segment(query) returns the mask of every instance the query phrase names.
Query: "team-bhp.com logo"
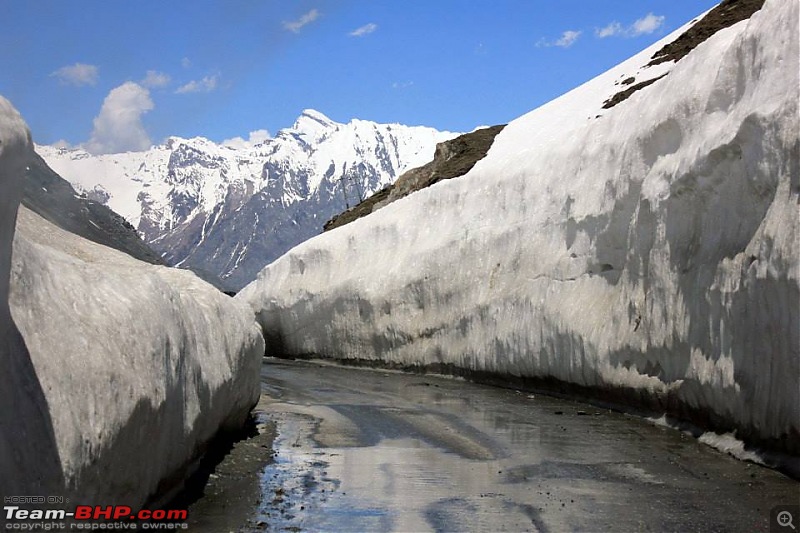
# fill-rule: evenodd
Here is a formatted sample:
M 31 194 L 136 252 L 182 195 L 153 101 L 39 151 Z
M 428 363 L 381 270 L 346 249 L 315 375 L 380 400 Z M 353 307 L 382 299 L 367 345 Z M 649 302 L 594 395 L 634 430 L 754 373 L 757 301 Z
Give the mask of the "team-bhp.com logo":
M 162 509 L 134 511 L 131 507 L 119 505 L 113 506 L 96 506 L 78 505 L 71 512 L 64 509 L 26 509 L 16 505 L 4 505 L 5 530 L 35 531 L 64 530 L 68 529 L 89 530 L 153 529 L 160 530 L 188 529 L 187 518 L 188 514 L 186 510 L 166 510 Z

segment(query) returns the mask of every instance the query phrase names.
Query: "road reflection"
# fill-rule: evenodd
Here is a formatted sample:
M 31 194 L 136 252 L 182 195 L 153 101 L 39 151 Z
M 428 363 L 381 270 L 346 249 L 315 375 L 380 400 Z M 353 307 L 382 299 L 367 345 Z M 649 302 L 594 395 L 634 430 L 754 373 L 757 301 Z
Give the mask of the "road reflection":
M 477 385 L 458 380 L 274 360 L 264 365 L 263 380 L 268 414 L 277 422 L 276 459 L 262 474 L 262 499 L 258 520 L 279 530 L 340 531 L 449 531 L 684 530 L 769 529 L 769 509 L 779 503 L 797 502 L 799 484 L 776 472 L 728 457 L 681 433 L 632 417 L 554 398 Z

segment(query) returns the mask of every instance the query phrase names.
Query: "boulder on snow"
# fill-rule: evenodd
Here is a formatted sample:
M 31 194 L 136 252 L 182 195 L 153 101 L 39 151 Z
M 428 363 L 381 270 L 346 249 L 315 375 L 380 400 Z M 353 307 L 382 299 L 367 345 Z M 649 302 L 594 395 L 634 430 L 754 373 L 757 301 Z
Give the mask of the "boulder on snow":
M 511 123 L 497 136 L 488 154 L 463 177 L 419 191 L 351 224 L 303 243 L 267 267 L 237 297 L 252 305 L 268 339 L 274 339 L 286 356 L 312 355 L 377 364 L 424 367 L 540 385 L 552 384 L 666 413 L 777 451 L 800 456 L 800 305 L 798 196 L 800 192 L 800 141 L 798 137 L 798 2 L 767 0 L 762 10 L 703 41 L 679 61 L 647 65 L 655 53 L 686 30 L 691 24 L 595 79 Z M 666 73 L 670 73 L 605 111 L 602 104 L 631 79 L 644 83 Z
M 23 186 L 24 166 L 32 150 L 26 127 L 9 103 L 0 97 L 0 282 L 0 356 L 3 368 L 0 379 L 0 491 L 7 495 L 66 495 L 75 503 L 125 504 L 135 508 L 176 486 L 218 431 L 240 428 L 259 395 L 259 368 L 265 345 L 249 310 L 186 271 L 143 263 L 127 255 L 62 230 L 23 207 L 17 208 Z

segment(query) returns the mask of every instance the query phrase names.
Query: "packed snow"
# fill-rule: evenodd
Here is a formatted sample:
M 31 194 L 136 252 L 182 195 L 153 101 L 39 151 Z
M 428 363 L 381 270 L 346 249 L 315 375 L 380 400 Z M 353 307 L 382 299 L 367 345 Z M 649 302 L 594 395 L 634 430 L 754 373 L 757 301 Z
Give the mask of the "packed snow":
M 605 111 L 602 103 L 621 90 L 620 80 L 643 72 L 653 53 L 682 33 L 688 25 L 595 79 L 510 123 L 497 137 L 487 156 L 462 178 L 442 182 L 411 195 L 353 223 L 303 243 L 266 268 L 237 297 L 252 305 L 268 339 L 285 354 L 378 361 L 391 365 L 441 365 L 508 376 L 552 379 L 634 402 L 779 451 L 800 455 L 800 390 L 798 186 L 798 2 L 770 0 L 750 18 L 715 34 L 678 62 L 657 66 L 666 76 Z
M 84 150 L 37 146 L 37 151 L 56 172 L 80 191 L 125 217 L 169 264 L 202 269 L 222 278 L 231 289 L 238 289 L 253 280 L 262 267 L 306 239 L 321 232 L 324 222 L 395 180 L 404 171 L 429 161 L 437 144 L 456 135 L 427 128 L 353 120 L 346 124 L 335 122 L 318 111 L 306 109 L 291 128 L 282 129 L 274 137 L 236 148 L 200 137 L 189 139 L 174 137 L 146 151 L 94 156 Z
M 57 494 L 52 490 L 63 485 L 52 426 L 49 418 L 47 402 L 26 348 L 25 342 L 12 319 L 8 301 L 13 238 L 18 206 L 23 190 L 21 180 L 27 160 L 25 156 L 30 140 L 26 124 L 8 101 L 0 96 L 0 364 L 3 370 L 0 375 L 0 448 L 0 489 L 4 495 L 29 494 L 29 490 L 11 490 L 34 487 L 48 494 Z
M 260 393 L 259 370 L 265 343 L 248 307 L 232 300 L 189 272 L 141 263 L 125 254 L 88 241 L 60 229 L 25 208 L 19 208 L 15 235 L 14 222 L 24 173 L 20 164 L 32 148 L 23 122 L 5 99 L 0 98 L 0 201 L 2 260 L 0 275 L 0 325 L 3 329 L 0 425 L 0 492 L 7 495 L 63 495 L 81 503 L 140 505 L 183 479 L 208 443 L 220 430 L 240 428 Z

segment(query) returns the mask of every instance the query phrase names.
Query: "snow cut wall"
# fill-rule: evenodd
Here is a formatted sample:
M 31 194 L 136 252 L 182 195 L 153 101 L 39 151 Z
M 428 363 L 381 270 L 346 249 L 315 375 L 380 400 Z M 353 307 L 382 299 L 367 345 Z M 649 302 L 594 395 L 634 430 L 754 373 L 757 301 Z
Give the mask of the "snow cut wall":
M 2 330 L 0 388 L 0 493 L 7 495 L 63 495 L 80 504 L 125 504 L 134 508 L 180 483 L 208 442 L 222 429 L 240 429 L 260 393 L 259 367 L 265 344 L 249 308 L 224 295 L 189 272 L 140 262 L 121 252 L 88 241 L 60 229 L 26 209 L 20 207 L 14 232 L 26 156 L 32 148 L 24 122 L 5 99 L 0 98 L 0 317 Z
M 686 27 L 599 77 L 511 123 L 498 136 L 488 154 L 466 176 L 420 191 L 360 220 L 302 244 L 266 268 L 238 297 L 252 305 L 269 341 L 274 340 L 287 355 L 310 355 L 401 365 L 429 365 L 568 384 L 663 411 L 774 449 L 800 456 L 800 303 L 798 227 L 799 162 L 798 114 L 798 1 L 769 0 L 751 18 L 720 31 L 678 62 L 644 68 L 656 50 L 679 35 Z M 620 81 L 635 75 L 637 83 L 670 71 L 666 76 L 606 111 L 602 103 L 621 90 Z

